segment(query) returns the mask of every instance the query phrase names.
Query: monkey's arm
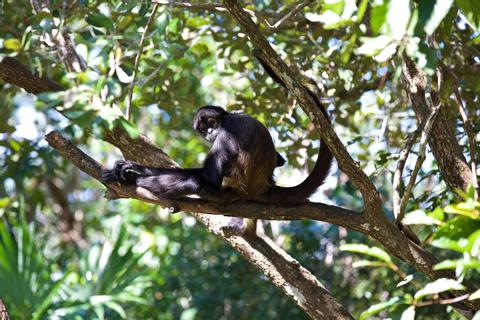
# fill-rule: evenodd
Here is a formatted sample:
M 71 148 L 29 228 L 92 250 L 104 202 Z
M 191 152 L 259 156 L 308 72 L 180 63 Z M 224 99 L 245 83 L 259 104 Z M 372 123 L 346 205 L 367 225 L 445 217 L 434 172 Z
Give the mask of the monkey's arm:
M 233 142 L 232 144 L 233 138 L 226 133 L 222 133 L 222 135 L 217 137 L 204 162 L 203 177 L 218 188 L 220 190 L 222 185 L 223 177 L 228 176 L 232 162 L 235 161 L 238 156 L 238 152 L 235 147 L 236 146 Z
M 216 185 L 205 178 L 204 169 L 200 168 L 183 169 L 179 168 L 170 169 L 146 167 L 131 161 L 121 160 L 115 163 L 113 169 L 103 171 L 102 176 L 102 181 L 106 183 L 118 182 L 129 185 L 134 185 L 144 188 L 161 197 L 172 199 L 176 199 L 193 194 L 197 194 L 206 199 L 217 202 L 234 201 L 240 198 L 229 191 L 220 190 L 221 184 Z

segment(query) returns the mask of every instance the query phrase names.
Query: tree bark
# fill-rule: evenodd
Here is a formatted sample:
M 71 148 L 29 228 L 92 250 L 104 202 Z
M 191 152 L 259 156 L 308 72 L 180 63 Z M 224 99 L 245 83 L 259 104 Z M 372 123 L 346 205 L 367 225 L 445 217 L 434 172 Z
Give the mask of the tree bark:
M 428 140 L 429 145 L 436 160 L 437 160 L 441 175 L 449 188 L 454 192 L 458 189 L 462 190 L 466 190 L 469 185 L 473 185 L 472 172 L 467 162 L 455 135 L 455 119 L 451 114 L 451 108 L 445 107 L 441 108 L 433 125 Z M 425 98 L 425 94 L 427 90 L 427 77 L 406 54 L 404 54 L 402 76 L 405 86 L 405 90 L 411 102 L 419 122 L 420 123 L 425 121 L 431 111 Z M 438 103 L 438 94 L 431 89 L 431 93 L 435 103 Z

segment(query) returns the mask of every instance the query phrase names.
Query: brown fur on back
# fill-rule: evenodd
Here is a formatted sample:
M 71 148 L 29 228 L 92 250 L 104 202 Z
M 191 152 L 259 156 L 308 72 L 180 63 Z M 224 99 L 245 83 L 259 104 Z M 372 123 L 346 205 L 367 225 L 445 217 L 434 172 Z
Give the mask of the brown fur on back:
M 230 164 L 230 177 L 224 177 L 223 186 L 228 186 L 240 194 L 249 195 L 258 195 L 263 193 L 274 184 L 273 175 L 277 159 L 277 155 L 275 149 L 272 139 L 266 127 L 262 125 L 259 121 L 247 115 L 234 115 L 246 124 L 243 127 L 248 128 L 252 131 L 250 135 L 240 137 L 244 145 L 240 144 L 241 149 L 237 158 Z

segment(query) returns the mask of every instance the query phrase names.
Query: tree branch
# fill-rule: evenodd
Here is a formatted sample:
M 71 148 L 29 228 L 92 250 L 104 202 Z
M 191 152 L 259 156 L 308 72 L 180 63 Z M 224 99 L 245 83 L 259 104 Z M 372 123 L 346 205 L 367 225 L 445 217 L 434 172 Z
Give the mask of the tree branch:
M 429 84 L 425 93 L 426 97 L 425 100 L 431 109 L 431 112 L 425 121 L 422 122 L 414 134 L 410 136 L 405 147 L 400 154 L 400 156 L 394 176 L 393 183 L 393 210 L 397 223 L 402 221 L 405 213 L 405 209 L 415 184 L 418 173 L 425 159 L 425 155 L 427 140 L 436 116 L 441 106 L 439 105 L 434 106 L 431 97 L 431 87 Z M 402 197 L 400 199 L 400 185 L 403 169 L 409 153 L 413 145 L 421 132 L 422 134 L 419 146 L 419 150 L 416 162 L 408 183 Z
M 439 113 L 435 122 L 432 127 L 432 132 L 428 138 L 428 142 L 434 156 L 438 163 L 441 174 L 447 185 L 454 193 L 456 189 L 466 190 L 468 186 L 473 184 L 472 172 L 467 163 L 462 150 L 456 138 L 453 123 L 449 120 L 448 111 L 449 108 L 442 108 Z M 427 84 L 427 77 L 425 73 L 418 68 L 412 60 L 405 54 L 403 54 L 402 79 L 405 86 L 404 88 L 412 104 L 414 110 L 420 123 L 425 121 L 431 111 L 427 103 L 425 95 Z M 435 103 L 438 100 L 436 92 L 432 90 L 432 96 Z
M 442 70 L 446 72 L 452 76 L 454 80 L 454 95 L 456 99 L 460 115 L 461 115 L 465 131 L 468 139 L 470 152 L 470 165 L 472 173 L 472 181 L 473 185 L 477 191 L 477 198 L 480 191 L 477 176 L 477 171 L 476 169 L 477 165 L 476 158 L 475 135 L 472 129 L 471 124 L 469 119 L 459 91 L 460 83 L 459 79 L 455 72 L 454 72 L 443 63 L 443 61 L 439 60 L 439 64 Z
M 176 210 L 191 212 L 201 212 L 210 214 L 269 220 L 316 220 L 323 221 L 343 226 L 350 229 L 364 232 L 368 231 L 360 225 L 364 222 L 360 213 L 334 206 L 318 203 L 308 203 L 296 206 L 285 207 L 269 204 L 265 204 L 243 201 L 222 204 L 196 198 L 185 198 L 181 200 L 175 200 L 174 203 L 170 200 L 159 197 L 151 193 L 147 189 L 118 185 L 120 184 L 109 184 L 108 188 L 113 190 L 114 194 L 109 197 L 114 198 L 133 198 L 167 207 L 175 206 Z M 56 149 L 65 158 L 71 162 L 82 171 L 100 181 L 102 169 L 101 165 L 78 148 L 56 131 L 52 131 L 46 135 L 46 139 L 50 146 Z

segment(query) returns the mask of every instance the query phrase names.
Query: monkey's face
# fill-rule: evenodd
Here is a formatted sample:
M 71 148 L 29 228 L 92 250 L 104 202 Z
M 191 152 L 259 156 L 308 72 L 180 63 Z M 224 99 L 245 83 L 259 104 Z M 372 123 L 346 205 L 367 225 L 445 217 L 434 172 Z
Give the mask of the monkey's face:
M 196 126 L 194 123 L 194 127 L 207 141 L 214 142 L 219 132 L 220 126 L 220 119 L 219 119 L 215 117 L 202 117 L 198 122 Z
M 220 107 L 206 106 L 199 109 L 194 119 L 193 124 L 193 128 L 198 132 L 208 141 L 213 142 L 218 135 L 221 129 L 221 121 L 223 117 L 227 112 Z

